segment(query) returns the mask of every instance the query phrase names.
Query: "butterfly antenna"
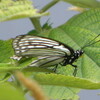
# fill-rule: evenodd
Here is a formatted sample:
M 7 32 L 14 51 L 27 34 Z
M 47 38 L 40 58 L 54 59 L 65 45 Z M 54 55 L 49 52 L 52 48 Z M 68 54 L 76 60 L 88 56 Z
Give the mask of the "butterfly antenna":
M 91 41 L 93 41 L 100 36 L 100 35 L 99 33 L 96 37 L 89 42 L 88 43 L 88 44 L 82 47 L 82 49 L 89 46 L 94 44 L 98 42 L 100 42 L 100 40 L 93 42 Z

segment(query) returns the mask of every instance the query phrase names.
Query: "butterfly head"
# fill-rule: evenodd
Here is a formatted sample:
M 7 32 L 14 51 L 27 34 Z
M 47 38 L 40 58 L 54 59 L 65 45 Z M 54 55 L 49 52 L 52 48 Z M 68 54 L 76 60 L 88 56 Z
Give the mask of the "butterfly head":
M 74 55 L 74 58 L 78 59 L 84 52 L 81 50 L 77 50 L 75 51 L 73 57 Z
M 69 60 L 69 64 L 71 64 L 77 60 L 84 52 L 81 50 L 76 50 L 70 58 Z

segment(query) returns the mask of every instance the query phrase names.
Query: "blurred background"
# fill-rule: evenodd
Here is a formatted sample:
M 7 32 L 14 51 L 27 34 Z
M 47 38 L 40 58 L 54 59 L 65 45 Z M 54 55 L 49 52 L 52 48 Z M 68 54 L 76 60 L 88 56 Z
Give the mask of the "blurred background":
M 33 30 L 33 25 L 32 25 L 30 20 L 27 18 L 23 19 L 14 20 L 5 22 L 0 22 L 0 39 L 6 40 L 7 39 L 17 37 L 15 36 L 25 34 L 27 33 L 32 30 Z M 79 13 L 74 11 L 70 11 L 67 9 L 73 5 L 62 2 L 60 2 L 58 3 L 50 9 L 48 10 L 51 14 L 48 16 L 43 16 L 45 17 L 41 18 L 41 22 L 42 26 L 49 18 L 49 22 L 52 23 L 52 27 L 56 27 L 64 23 L 68 20 L 73 16 Z M 80 99 L 81 100 L 100 100 L 100 95 L 97 94 L 100 93 L 100 90 L 83 90 L 79 93 Z M 30 0 L 34 2 L 33 4 L 35 7 L 35 8 L 39 9 L 43 7 L 43 6 L 47 4 L 51 1 L 53 0 Z M 30 99 L 32 98 L 28 97 L 29 100 L 32 100 Z

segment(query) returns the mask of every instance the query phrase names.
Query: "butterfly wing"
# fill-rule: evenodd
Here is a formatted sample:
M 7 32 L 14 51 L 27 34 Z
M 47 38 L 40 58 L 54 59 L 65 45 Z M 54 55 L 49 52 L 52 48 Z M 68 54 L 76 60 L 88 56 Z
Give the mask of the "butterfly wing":
M 29 66 L 36 67 L 47 67 L 52 66 L 58 64 L 64 60 L 64 57 L 56 56 L 44 56 L 46 57 L 41 57 L 37 60 L 33 61 Z
M 58 64 L 63 61 L 66 55 L 68 55 L 68 57 L 71 53 L 69 49 L 64 46 L 64 45 L 57 41 L 56 41 L 46 38 L 35 36 L 26 35 L 23 35 L 16 37 L 14 41 L 13 42 L 13 47 L 15 51 L 15 54 L 20 57 L 38 57 L 38 59 L 32 62 L 29 66 L 44 67 L 48 66 L 48 67 L 53 65 Z
M 57 56 L 55 55 L 60 55 L 64 56 L 65 54 L 70 55 L 71 53 L 69 49 L 64 47 L 64 45 L 59 44 L 59 42 L 49 39 L 35 36 L 26 35 L 22 35 L 17 37 L 16 38 L 13 42 L 13 47 L 15 51 L 15 54 L 18 56 L 30 56 L 34 57 L 41 56 L 48 56 L 53 55 Z

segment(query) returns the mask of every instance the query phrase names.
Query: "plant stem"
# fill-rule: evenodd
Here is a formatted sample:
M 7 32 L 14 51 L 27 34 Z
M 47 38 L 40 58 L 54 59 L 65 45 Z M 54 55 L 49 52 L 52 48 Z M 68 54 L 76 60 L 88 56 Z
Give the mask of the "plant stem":
M 42 29 L 39 18 L 30 18 L 31 21 L 34 26 L 34 27 L 38 33 L 41 33 L 42 31 Z M 52 1 L 45 6 L 40 10 L 40 13 L 42 13 L 46 11 L 53 6 L 58 2 L 60 1 L 58 0 L 54 0 Z
M 30 18 L 31 21 L 34 26 L 34 27 L 39 34 L 42 30 L 41 24 L 40 23 L 39 18 Z
M 58 2 L 60 1 L 58 0 L 54 0 L 52 1 L 45 6 L 40 10 L 40 13 L 42 13 L 46 11 L 53 6 Z

